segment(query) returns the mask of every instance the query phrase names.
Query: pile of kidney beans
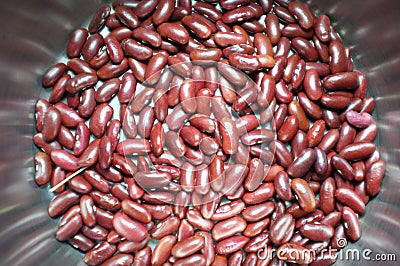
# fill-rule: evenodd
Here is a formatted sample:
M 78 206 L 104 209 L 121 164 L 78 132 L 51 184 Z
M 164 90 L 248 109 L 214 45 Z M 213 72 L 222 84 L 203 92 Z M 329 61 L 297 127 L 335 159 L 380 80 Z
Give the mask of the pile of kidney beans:
M 386 168 L 373 141 L 377 133 L 377 127 L 371 116 L 375 103 L 373 98 L 366 96 L 367 83 L 364 75 L 353 68 L 350 51 L 345 46 L 326 15 L 315 15 L 307 4 L 285 0 L 274 1 L 228 0 L 221 1 L 149 0 L 115 0 L 112 5 L 104 5 L 93 16 L 88 27 L 73 30 L 67 45 L 65 62 L 54 64 L 43 76 L 43 86 L 51 89 L 47 99 L 39 99 L 36 105 L 36 133 L 32 139 L 39 149 L 35 156 L 36 170 L 35 181 L 40 187 L 49 184 L 55 194 L 47 208 L 52 218 L 61 217 L 55 237 L 85 253 L 84 260 L 89 265 L 281 265 L 285 263 L 320 265 L 329 265 L 335 262 L 335 252 L 317 255 L 326 248 L 340 250 L 342 240 L 356 241 L 361 237 L 360 219 L 370 198 L 378 194 Z M 270 251 L 272 256 L 260 256 Z M 306 255 L 293 257 L 293 253 Z

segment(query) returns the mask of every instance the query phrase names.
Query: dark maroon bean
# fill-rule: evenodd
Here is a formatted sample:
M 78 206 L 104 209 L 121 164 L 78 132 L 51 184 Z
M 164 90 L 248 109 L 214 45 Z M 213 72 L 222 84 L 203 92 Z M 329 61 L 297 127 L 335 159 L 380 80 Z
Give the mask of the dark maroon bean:
M 366 190 L 369 195 L 374 196 L 378 194 L 380 190 L 381 183 L 385 173 L 385 165 L 384 161 L 380 160 L 375 161 L 377 162 L 372 163 L 370 167 L 368 168 L 365 180 L 366 184 Z
M 307 148 L 297 157 L 289 167 L 287 171 L 288 174 L 293 177 L 303 177 L 311 168 L 314 164 L 316 158 L 315 157 L 315 152 L 313 149 Z
M 73 206 L 79 204 L 79 195 L 74 192 L 70 190 L 64 190 L 66 191 L 62 192 L 54 197 L 50 202 L 48 208 L 49 215 L 52 217 L 57 217 L 63 214 L 67 211 Z
M 318 54 L 316 50 L 311 43 L 307 40 L 301 37 L 296 37 L 292 39 L 291 43 L 294 50 L 302 57 L 306 60 L 309 61 L 317 61 L 318 59 Z
M 172 15 L 174 10 L 175 1 L 169 0 L 162 0 L 158 3 L 157 7 L 152 16 L 153 23 L 156 25 L 158 25 L 160 24 L 168 21 Z
M 109 5 L 105 5 L 101 7 L 100 7 L 92 18 L 89 24 L 88 28 L 90 33 L 93 34 L 100 31 L 101 29 L 104 25 L 105 21 L 109 15 L 111 11 L 111 7 Z
M 347 237 L 354 241 L 357 241 L 361 236 L 361 230 L 358 216 L 357 216 L 353 210 L 348 207 L 344 206 L 342 212 L 342 218 L 344 226 L 344 230 Z
M 331 57 L 330 64 L 330 70 L 332 74 L 342 72 L 346 72 L 348 67 L 348 63 L 346 54 L 345 49 L 341 41 L 337 40 L 334 40 L 330 42 L 329 49 L 329 53 Z
M 307 212 L 311 212 L 313 210 L 317 207 L 317 203 L 314 192 L 311 189 L 307 182 L 303 179 L 299 178 L 296 178 L 292 180 L 291 185 L 292 189 L 297 196 L 299 204 L 303 210 Z
M 51 67 L 44 73 L 42 83 L 45 88 L 49 88 L 55 85 L 57 81 L 61 78 L 68 69 L 67 67 L 68 66 L 63 63 L 57 63 Z
M 36 183 L 40 186 L 42 186 L 46 184 L 50 181 L 53 169 L 52 164 L 50 157 L 47 153 L 41 152 L 37 152 L 35 155 L 35 171 L 36 171 L 35 175 L 35 179 Z
M 299 23 L 304 29 L 309 29 L 314 26 L 314 15 L 309 6 L 306 4 L 298 2 L 290 2 L 288 6 L 289 10 Z
M 266 33 L 270 40 L 272 44 L 272 45 L 276 45 L 280 39 L 281 34 L 281 30 L 279 24 L 278 16 L 272 13 L 268 13 L 270 14 L 267 14 L 265 19 L 266 29 Z
M 163 37 L 167 39 L 169 39 L 175 42 L 180 44 L 184 44 L 188 43 L 189 39 L 189 34 L 187 30 L 183 27 L 181 23 L 173 22 L 175 23 L 166 22 L 161 24 L 157 27 L 157 32 Z
M 136 12 L 134 12 L 134 10 L 127 7 L 121 6 L 117 6 L 115 9 L 115 13 L 118 19 L 125 25 L 129 28 L 132 29 L 134 29 L 138 27 L 140 23 Z
M 50 107 L 46 112 L 43 118 L 43 124 L 42 129 L 43 139 L 47 142 L 51 142 L 56 139 L 59 134 L 61 127 L 62 121 L 62 117 L 60 111 L 55 107 Z
M 66 53 L 69 58 L 72 58 L 79 57 L 80 54 L 88 36 L 88 30 L 84 28 L 79 28 L 72 32 L 72 33 L 69 38 L 66 49 Z
M 99 138 L 104 135 L 107 126 L 113 114 L 113 108 L 107 103 L 103 103 L 99 105 L 98 105 L 93 114 L 91 119 L 89 123 L 89 128 L 92 134 Z
M 113 256 L 117 249 L 115 245 L 113 244 L 108 243 L 107 241 L 103 241 L 92 249 L 88 251 L 85 255 L 83 259 L 86 264 L 91 265 L 96 265 L 101 264 L 108 259 Z
M 153 51 L 152 49 L 146 46 L 139 43 L 132 39 L 125 39 L 121 44 L 122 48 L 126 54 L 138 60 L 145 60 L 149 59 L 152 55 Z
M 102 35 L 95 33 L 88 38 L 84 44 L 81 51 L 83 58 L 86 62 L 88 62 L 94 58 L 98 53 L 104 42 Z
M 222 15 L 222 21 L 225 23 L 229 24 L 248 20 L 256 16 L 254 9 L 249 6 L 242 6 L 228 11 Z
M 126 71 L 129 67 L 127 58 L 124 58 L 119 64 L 115 64 L 110 61 L 104 65 L 99 69 L 98 68 L 97 75 L 99 79 L 105 80 L 119 76 Z

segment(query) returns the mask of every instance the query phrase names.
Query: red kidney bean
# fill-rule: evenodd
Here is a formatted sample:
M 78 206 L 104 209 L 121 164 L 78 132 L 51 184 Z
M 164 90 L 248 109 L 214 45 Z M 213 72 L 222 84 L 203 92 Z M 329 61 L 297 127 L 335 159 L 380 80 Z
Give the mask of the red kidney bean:
M 302 3 L 298 2 L 291 2 L 288 4 L 288 8 L 291 13 L 296 19 L 303 29 L 308 29 L 314 26 L 314 15 L 313 13 L 307 4 Z
M 79 233 L 67 240 L 68 243 L 75 248 L 79 249 L 81 251 L 86 252 L 93 248 L 95 244 L 94 243 L 92 240 L 84 236 L 83 234 Z
M 146 139 L 141 138 L 138 138 L 134 139 L 128 139 L 121 142 L 117 145 L 116 150 L 119 154 L 123 155 L 142 154 L 146 154 L 150 152 L 151 150 L 150 142 Z
M 65 241 L 74 236 L 79 231 L 82 226 L 82 220 L 81 216 L 78 214 L 72 217 L 67 221 L 65 223 L 61 224 L 60 225 L 56 232 L 56 239 L 60 241 Z
M 310 169 L 314 164 L 316 159 L 314 150 L 310 148 L 307 148 L 300 154 L 298 156 L 289 167 L 287 171 L 290 176 L 295 177 L 303 177 Z
M 245 220 L 249 222 L 255 222 L 267 217 L 267 216 L 271 214 L 274 208 L 274 203 L 271 201 L 267 201 L 267 202 L 254 205 L 248 207 L 244 210 L 242 211 L 242 215 Z
M 113 108 L 107 103 L 102 103 L 96 108 L 89 123 L 89 128 L 92 134 L 99 138 L 104 135 L 107 126 L 113 114 Z
M 243 236 L 233 236 L 231 237 L 223 240 L 217 243 L 216 248 L 215 246 L 216 252 L 217 254 L 221 254 L 224 255 L 233 253 L 244 247 L 249 240 L 251 240 L 247 237 Z
M 196 236 L 189 237 L 181 241 L 176 243 L 172 249 L 171 252 L 172 255 L 177 258 L 184 258 L 189 256 L 195 253 L 204 247 L 204 239 L 203 237 L 199 235 L 194 235 Z
M 281 33 L 281 31 L 279 25 L 278 17 L 274 13 L 270 13 L 266 15 L 265 21 L 266 27 L 266 31 L 267 35 L 270 40 L 272 44 L 272 45 L 276 45 L 280 39 Z
M 79 57 L 86 40 L 88 36 L 88 30 L 84 28 L 79 28 L 75 30 L 74 30 L 70 36 L 67 45 L 66 49 L 66 53 L 69 58 Z
M 313 125 L 307 133 L 307 138 L 309 146 L 310 147 L 314 147 L 318 145 L 320 143 L 324 136 L 324 132 L 326 127 L 326 124 L 324 120 L 316 120 Z
M 280 171 L 276 176 L 274 180 L 274 184 L 275 190 L 278 196 L 283 200 L 290 201 L 292 198 L 292 193 L 290 185 L 290 181 L 288 176 L 286 172 Z
M 286 84 L 283 80 L 281 80 L 276 84 L 275 91 L 275 97 L 281 102 L 285 104 L 289 104 L 293 99 L 293 94 L 288 88 Z
M 344 227 L 344 231 L 347 237 L 354 241 L 357 241 L 361 236 L 361 230 L 358 216 L 357 216 L 351 208 L 344 206 L 342 212 L 342 218 Z
M 113 225 L 115 229 L 120 235 L 124 236 L 127 240 L 131 241 L 135 241 L 137 242 L 142 240 L 146 238 L 147 234 L 147 231 L 145 227 L 141 224 L 129 218 L 126 214 L 119 212 L 114 215 L 113 221 Z
M 326 241 L 330 239 L 333 235 L 334 233 L 334 229 L 331 225 L 317 224 L 307 223 L 300 227 L 300 231 L 303 236 L 310 239 L 314 241 Z
M 176 22 L 172 23 L 167 22 L 160 24 L 157 29 L 157 32 L 163 37 L 167 39 L 169 39 L 179 44 L 184 44 L 188 43 L 189 39 L 189 34 L 182 24 Z
M 329 53 L 331 57 L 330 64 L 329 63 L 330 70 L 332 74 L 342 72 L 346 72 L 347 70 L 348 64 L 345 49 L 341 41 L 337 40 L 332 40 L 329 45 Z
M 43 135 L 43 139 L 47 142 L 51 142 L 56 139 L 59 134 L 61 127 L 62 121 L 62 117 L 60 112 L 57 108 L 53 107 L 49 107 L 44 115 L 43 120 L 43 124 L 41 132 Z
M 86 73 L 91 74 L 96 74 L 94 69 L 92 69 L 90 65 L 86 62 L 83 60 L 79 58 L 73 58 L 68 61 L 67 65 L 69 69 L 70 70 L 76 74 Z
M 57 217 L 63 214 L 67 211 L 73 206 L 79 204 L 79 195 L 74 192 L 70 190 L 65 190 L 59 194 L 54 197 L 50 202 L 49 206 L 48 207 L 48 212 L 51 218 L 52 217 Z
M 100 49 L 104 43 L 103 37 L 99 33 L 95 33 L 88 37 L 88 38 L 84 44 L 81 51 L 83 58 L 86 62 L 88 62 L 95 57 L 98 53 Z
M 353 180 L 354 178 L 354 173 L 352 168 L 350 164 L 343 158 L 339 156 L 334 155 L 332 158 L 332 164 L 341 175 L 345 178 L 349 180 Z
M 91 265 L 96 265 L 101 264 L 108 259 L 113 256 L 113 255 L 116 251 L 117 247 L 113 244 L 108 243 L 107 241 L 103 241 L 90 250 L 86 253 L 83 259 L 86 264 Z
M 171 234 L 177 230 L 179 226 L 179 218 L 175 216 L 169 216 L 156 225 L 151 231 L 151 237 L 155 239 L 160 239 L 166 236 Z
M 42 84 L 45 88 L 49 88 L 54 86 L 57 82 L 64 74 L 68 69 L 67 65 L 66 65 L 63 63 L 57 63 L 51 67 L 44 73 L 43 77 Z
M 299 204 L 304 211 L 309 212 L 313 210 L 317 207 L 317 203 L 314 192 L 313 192 L 308 184 L 305 180 L 298 178 L 296 178 L 292 180 L 291 185 L 292 189 L 297 196 Z
M 243 201 L 247 204 L 256 204 L 261 203 L 271 198 L 275 195 L 275 191 L 274 186 L 272 183 L 268 182 L 260 185 L 259 188 L 252 192 L 248 192 L 243 195 Z
M 290 158 L 296 157 L 302 153 L 305 148 L 309 147 L 309 143 L 308 142 L 306 133 L 300 130 L 298 130 L 291 143 L 291 152 L 293 156 Z M 276 146 L 277 149 L 280 149 L 278 148 L 280 147 Z M 291 165 L 292 161 L 290 161 L 290 163 Z M 287 162 L 288 164 L 289 162 L 289 161 Z
M 35 171 L 36 171 L 35 175 L 35 179 L 36 183 L 40 186 L 42 186 L 46 184 L 50 181 L 53 169 L 52 164 L 50 157 L 47 153 L 41 152 L 37 152 L 35 155 Z
M 385 165 L 384 161 L 380 160 L 378 160 L 371 164 L 371 165 L 367 170 L 366 176 L 365 179 L 366 191 L 369 195 L 374 196 L 378 194 L 380 190 L 381 183 L 385 173 Z
M 165 262 L 166 262 L 168 258 L 170 255 L 172 249 L 176 242 L 176 238 L 173 236 L 165 236 L 159 241 L 157 243 L 153 251 L 151 259 L 151 264 L 154 265 L 161 265 Z
M 340 156 L 347 160 L 351 161 L 355 161 L 363 159 L 365 159 L 371 156 L 376 149 L 376 148 L 375 144 L 371 143 L 365 143 L 359 142 L 361 143 L 356 143 L 350 144 L 346 146 L 340 151 L 339 156 Z
M 300 25 L 296 24 L 288 24 L 284 26 L 281 35 L 290 38 L 294 38 L 299 37 L 307 39 L 312 39 L 314 35 L 314 31 L 311 29 L 303 29 Z
M 280 128 L 277 135 L 278 139 L 284 143 L 290 142 L 293 138 L 297 132 L 299 124 L 299 121 L 297 116 L 293 115 L 290 116 L 289 115 Z
M 324 152 L 328 152 L 335 147 L 340 135 L 339 131 L 336 129 L 329 129 L 322 139 L 319 144 L 318 147 L 324 151 Z
M 136 95 L 134 99 L 132 100 L 131 105 L 131 110 L 135 113 L 137 113 L 141 111 L 144 107 L 150 101 L 154 94 L 155 90 L 154 88 L 148 87 Z
M 93 87 L 85 90 L 81 93 L 81 97 L 80 102 L 78 108 L 78 112 L 81 117 L 85 118 L 89 118 L 93 113 L 95 109 L 96 105 L 96 101 L 95 96 L 96 93 Z
M 269 238 L 275 245 L 279 245 L 288 241 L 292 236 L 294 232 L 295 223 L 291 214 L 284 214 L 280 216 L 279 216 L 275 222 L 271 225 Z
M 100 7 L 92 18 L 89 24 L 88 28 L 90 33 L 92 34 L 100 31 L 101 29 L 104 25 L 104 23 L 109 15 L 111 11 L 111 7 L 108 5 L 102 5 L 104 6 Z
M 318 59 L 318 53 L 317 51 L 309 41 L 301 37 L 296 37 L 291 40 L 291 42 L 292 46 L 298 54 L 306 60 L 309 61 L 317 61 Z

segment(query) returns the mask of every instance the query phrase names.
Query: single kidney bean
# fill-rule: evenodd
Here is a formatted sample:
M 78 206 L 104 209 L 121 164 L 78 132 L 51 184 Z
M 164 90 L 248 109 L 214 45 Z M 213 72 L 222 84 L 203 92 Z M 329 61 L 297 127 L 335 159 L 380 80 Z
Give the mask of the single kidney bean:
M 331 57 L 330 64 L 329 63 L 330 71 L 332 74 L 342 72 L 346 72 L 348 67 L 348 63 L 345 49 L 341 41 L 339 40 L 332 40 L 329 45 L 329 53 Z
M 96 107 L 96 101 L 95 97 L 96 93 L 93 87 L 88 89 L 86 89 L 81 93 L 80 102 L 78 108 L 78 112 L 81 117 L 85 118 L 89 118 L 93 113 Z
M 88 30 L 84 28 L 79 28 L 75 30 L 74 30 L 70 36 L 67 45 L 66 49 L 66 53 L 69 58 L 72 58 L 79 57 L 80 54 L 88 36 Z
M 326 153 L 319 148 L 317 147 L 314 148 L 314 149 L 316 157 L 315 163 L 314 165 L 315 173 L 319 175 L 324 175 L 327 173 L 328 169 L 328 161 Z
M 296 178 L 292 180 L 291 185 L 292 189 L 297 196 L 299 204 L 303 210 L 307 212 L 311 212 L 313 210 L 317 207 L 317 203 L 314 192 L 313 192 L 308 184 L 304 179 Z
M 307 138 L 309 146 L 310 147 L 314 147 L 318 145 L 320 143 L 324 136 L 324 132 L 326 127 L 326 124 L 324 120 L 316 120 L 310 129 L 307 133 Z
M 96 265 L 101 264 L 108 259 L 113 256 L 117 249 L 115 245 L 111 244 L 106 241 L 102 241 L 101 243 L 97 245 L 86 253 L 83 259 L 86 264 L 91 265 Z
M 83 46 L 81 51 L 83 59 L 87 62 L 90 62 L 98 53 L 101 47 L 103 46 L 104 42 L 103 37 L 99 33 L 95 33 L 88 37 Z
M 351 111 L 346 112 L 346 120 L 352 125 L 357 128 L 365 128 L 369 126 L 372 122 L 372 116 L 368 113 L 365 112 L 359 113 L 353 110 L 349 110 Z
M 275 176 L 274 183 L 275 190 L 277 194 L 282 200 L 289 201 L 292 199 L 292 193 L 290 185 L 290 181 L 288 176 L 286 172 L 282 171 Z
M 291 40 L 292 48 L 303 58 L 308 61 L 317 61 L 318 59 L 318 53 L 317 51 L 309 41 L 301 37 L 296 37 Z
M 92 134 L 98 138 L 99 138 L 104 135 L 107 125 L 111 118 L 113 114 L 113 108 L 107 103 L 103 103 L 99 105 L 98 105 L 93 113 L 92 117 L 90 120 L 89 124 L 89 128 Z
M 208 231 L 212 229 L 214 225 L 214 223 L 210 220 L 208 220 L 202 217 L 201 213 L 198 210 L 194 209 L 189 209 L 186 215 L 188 222 L 195 227 L 203 231 Z
M 50 202 L 48 208 L 48 212 L 51 218 L 52 217 L 57 217 L 63 214 L 67 211 L 73 206 L 79 204 L 79 195 L 76 193 L 70 190 L 65 190 L 59 194 L 54 197 Z
M 309 145 L 306 133 L 305 134 L 302 130 L 298 130 L 291 143 L 291 152 L 293 156 L 293 157 L 297 157 L 302 153 L 304 149 L 305 149 L 310 146 Z
M 157 32 L 164 38 L 169 39 L 179 44 L 184 44 L 188 43 L 189 39 L 189 35 L 188 31 L 184 28 L 182 24 L 177 22 L 172 23 L 168 22 L 167 22 L 160 24 L 157 28 Z
M 177 230 L 179 226 L 180 221 L 178 217 L 174 216 L 169 216 L 156 225 L 151 231 L 151 237 L 155 239 L 160 239 L 166 236 L 171 234 Z
M 280 39 L 281 34 L 281 30 L 279 25 L 279 21 L 277 15 L 273 13 L 270 13 L 266 15 L 265 20 L 266 29 L 266 33 L 272 44 L 272 45 L 276 45 Z
M 330 20 L 328 16 L 326 15 L 319 15 L 319 16 L 315 18 L 314 28 L 315 32 L 315 35 L 323 42 L 329 42 L 330 40 Z
M 91 196 L 87 195 L 83 195 L 80 200 L 80 215 L 84 224 L 90 227 L 93 227 L 96 223 L 96 219 L 95 212 L 96 208 L 95 208 L 93 200 Z
M 277 84 L 276 82 L 275 91 L 275 96 L 277 99 L 278 100 L 284 104 L 289 104 L 293 99 L 293 93 L 289 90 L 287 85 L 286 84 L 283 80 L 280 80 Z
M 344 227 L 344 231 L 347 237 L 354 241 L 357 241 L 361 236 L 361 230 L 358 216 L 355 213 L 351 208 L 344 206 L 342 212 L 342 218 Z
M 152 148 L 152 152 L 157 156 L 161 155 L 163 153 L 165 144 L 165 133 L 161 123 L 156 123 L 151 130 L 150 137 L 150 143 Z
M 51 67 L 44 73 L 43 77 L 42 84 L 45 88 L 49 88 L 54 86 L 57 82 L 64 74 L 68 69 L 67 65 L 66 65 L 63 63 L 57 63 Z
M 378 160 L 371 164 L 371 165 L 367 170 L 366 176 L 365 179 L 366 191 L 369 195 L 374 196 L 378 194 L 380 190 L 381 183 L 385 173 L 385 165 L 384 161 L 380 160 Z
M 309 122 L 303 109 L 298 101 L 294 100 L 290 102 L 290 103 L 288 106 L 288 110 L 289 114 L 294 115 L 296 116 L 299 122 L 299 129 L 303 130 L 304 131 L 308 131 L 309 126 Z
M 339 152 L 345 147 L 348 145 L 353 143 L 356 134 L 356 130 L 350 125 L 346 122 L 344 122 L 341 127 L 340 132 L 339 139 L 336 145 L 336 150 Z
M 299 121 L 297 116 L 293 115 L 289 116 L 287 118 L 280 128 L 277 135 L 278 139 L 284 143 L 290 142 L 293 138 L 297 132 L 299 124 Z
M 60 111 L 55 107 L 49 107 L 46 112 L 43 118 L 43 124 L 41 132 L 43 135 L 43 139 L 47 142 L 51 142 L 56 139 L 59 134 L 61 127 L 62 121 L 62 117 Z
M 359 142 L 361 143 L 356 143 L 350 144 L 346 146 L 340 151 L 339 156 L 340 156 L 347 160 L 351 161 L 355 161 L 368 158 L 371 156 L 376 149 L 376 147 L 374 143 L 365 143 Z
M 323 91 L 320 79 L 318 73 L 315 69 L 310 69 L 312 70 L 307 70 L 304 79 L 303 86 L 304 84 L 304 89 L 309 99 L 315 101 L 319 100 L 322 97 Z
M 104 25 L 104 23 L 109 15 L 111 11 L 111 7 L 108 5 L 103 5 L 103 6 L 99 8 L 90 21 L 89 24 L 88 28 L 90 33 L 93 34 L 100 31 L 101 29 Z
M 308 98 L 304 92 L 299 92 L 298 95 L 298 99 L 300 103 L 307 115 L 308 115 L 312 118 L 317 120 L 322 118 L 322 111 L 320 107 L 315 103 Z
M 148 103 L 152 98 L 154 94 L 155 90 L 155 89 L 151 87 L 147 87 L 142 91 L 138 93 L 132 101 L 130 105 L 131 106 L 131 110 L 135 113 L 139 113 Z
M 293 177 L 303 177 L 311 168 L 314 165 L 316 157 L 315 156 L 315 152 L 312 148 L 307 148 L 300 154 L 298 156 L 289 167 L 287 171 L 288 174 Z
M 80 233 L 78 233 L 71 238 L 66 241 L 72 246 L 78 249 L 83 252 L 86 252 L 93 248 L 95 244 L 93 241 L 82 234 Z
M 105 102 L 109 102 L 115 94 L 119 91 L 121 83 L 119 79 L 117 78 L 113 78 L 104 82 L 96 91 L 95 96 L 95 100 L 99 103 Z
M 38 151 L 35 155 L 35 171 L 36 171 L 35 175 L 35 179 L 36 183 L 40 186 L 42 186 L 46 184 L 50 181 L 53 169 L 51 159 L 49 155 L 47 153 Z
M 71 58 L 67 63 L 68 68 L 75 74 L 87 73 L 90 74 L 96 74 L 96 72 L 88 63 L 83 60 L 79 58 Z
M 200 235 L 194 235 L 196 236 L 189 237 L 181 241 L 176 243 L 172 249 L 171 252 L 172 255 L 177 258 L 184 258 L 189 256 L 195 253 L 204 247 L 204 238 Z
M 131 219 L 125 214 L 121 212 L 119 212 L 114 215 L 113 221 L 113 225 L 118 234 L 125 237 L 127 240 L 131 241 L 135 241 L 137 242 L 142 240 L 146 238 L 147 234 L 147 231 L 145 227 L 141 224 Z
M 339 156 L 334 155 L 332 158 L 332 164 L 341 175 L 345 178 L 349 180 L 353 180 L 354 178 L 354 173 L 352 168 L 350 164 L 343 158 Z
M 128 28 L 133 29 L 137 28 L 140 24 L 137 14 L 138 13 L 135 13 L 133 9 L 123 6 L 118 6 L 116 7 L 115 8 L 115 12 L 116 16 L 122 24 L 126 25 Z
M 94 165 L 98 160 L 99 153 L 99 149 L 100 139 L 94 139 L 96 140 L 92 141 L 82 153 L 79 157 L 77 162 L 79 167 L 88 167 Z
M 153 51 L 152 49 L 146 46 L 139 43 L 132 39 L 126 39 L 122 41 L 121 45 L 124 52 L 128 55 L 138 60 L 145 60 L 149 59 L 152 55 Z
M 268 201 L 264 203 L 261 203 L 247 207 L 246 209 L 242 211 L 242 216 L 246 221 L 251 222 L 256 222 L 264 218 L 265 218 L 273 212 L 274 207 L 274 203 L 272 201 Z
M 275 195 L 275 191 L 273 183 L 269 182 L 260 185 L 259 188 L 252 192 L 248 192 L 244 193 L 243 198 L 242 196 L 243 200 L 246 204 L 256 204 L 261 203 L 271 198 Z
M 85 178 L 84 179 L 82 175 L 77 175 L 70 180 L 69 179 L 68 185 L 69 185 L 71 189 L 80 194 L 85 194 L 89 193 L 92 189 L 92 188 L 91 184 L 87 182 Z M 71 173 L 69 173 L 65 176 L 68 178 L 73 174 Z
M 352 190 L 345 188 L 338 188 L 335 193 L 335 196 L 337 200 L 343 204 L 348 206 L 349 207 L 354 211 L 360 214 L 362 214 L 363 213 L 365 209 L 365 205 L 362 199 Z
M 141 111 L 139 115 L 139 119 L 138 123 L 137 128 L 138 133 L 143 137 L 148 139 L 150 136 L 151 130 L 153 126 L 155 116 L 153 107 L 147 106 L 145 106 Z
M 363 129 L 357 133 L 354 139 L 355 144 L 356 143 L 361 142 L 371 142 L 375 139 L 377 132 L 377 127 L 376 123 L 372 122 L 369 126 Z
M 318 145 L 318 147 L 327 153 L 328 152 L 335 147 L 340 135 L 339 131 L 336 129 L 329 129 L 322 139 Z
M 117 145 L 116 150 L 119 154 L 123 155 L 142 154 L 146 154 L 150 152 L 151 150 L 150 142 L 146 139 L 140 138 L 137 138 L 133 139 L 127 139 L 121 142 Z
M 334 233 L 334 229 L 332 226 L 328 225 L 320 224 L 307 223 L 300 227 L 300 231 L 303 236 L 310 239 L 310 240 L 317 241 L 325 241 L 330 240 Z
M 65 241 L 74 236 L 81 229 L 82 225 L 82 220 L 81 215 L 77 214 L 63 224 L 60 224 L 60 225 L 56 232 L 56 239 L 60 241 Z
M 174 236 L 166 236 L 164 237 L 158 241 L 153 251 L 151 259 L 151 264 L 154 265 L 161 265 L 168 260 L 168 258 L 170 255 L 172 249 L 176 242 L 176 237 Z
M 79 169 L 78 162 L 78 158 L 77 158 L 72 154 L 65 150 L 52 150 L 50 154 L 52 162 L 67 171 L 71 171 L 73 172 Z
M 110 61 L 97 70 L 97 75 L 99 79 L 106 80 L 112 78 L 117 77 L 124 73 L 129 67 L 128 59 L 124 58 L 119 64 L 115 64 Z
M 271 225 L 269 238 L 275 245 L 279 245 L 288 241 L 292 236 L 294 232 L 295 224 L 292 215 L 288 214 L 284 214 L 280 216 L 279 216 L 275 222 Z
M 217 254 L 221 254 L 224 255 L 233 253 L 243 248 L 250 239 L 250 238 L 243 236 L 233 236 L 231 237 L 223 240 L 217 243 L 216 247 L 215 248 Z
M 309 29 L 314 26 L 314 15 L 309 6 L 306 4 L 298 2 L 291 2 L 288 4 L 288 8 L 290 12 L 296 19 L 302 28 L 307 29 Z

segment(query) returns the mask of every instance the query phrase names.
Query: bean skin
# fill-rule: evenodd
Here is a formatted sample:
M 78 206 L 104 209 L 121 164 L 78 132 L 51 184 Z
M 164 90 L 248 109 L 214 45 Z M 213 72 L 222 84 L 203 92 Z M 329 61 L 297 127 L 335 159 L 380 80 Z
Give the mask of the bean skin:
M 385 165 L 384 161 L 380 160 L 375 161 L 377 162 L 372 163 L 367 172 L 365 180 L 366 182 L 366 190 L 369 195 L 374 196 L 378 194 L 380 190 L 381 183 L 385 173 Z
M 163 37 L 167 39 L 171 39 L 171 40 L 180 44 L 184 44 L 188 43 L 189 39 L 189 34 L 185 28 L 179 23 L 172 23 L 167 22 L 160 24 L 157 29 L 157 32 Z
M 233 236 L 229 238 L 228 238 L 217 243 L 216 248 L 216 253 L 219 254 L 224 255 L 233 253 L 242 248 L 243 248 L 250 239 L 250 238 L 243 236 Z
M 88 30 L 84 28 L 79 28 L 74 31 L 71 34 L 67 44 L 66 52 L 68 57 L 71 58 L 79 57 L 80 54 L 82 50 L 84 44 L 88 36 Z
M 313 210 L 317 207 L 317 203 L 314 192 L 311 189 L 308 184 L 305 180 L 298 178 L 292 179 L 291 186 L 295 194 L 297 195 L 299 204 L 304 211 L 309 212 Z

